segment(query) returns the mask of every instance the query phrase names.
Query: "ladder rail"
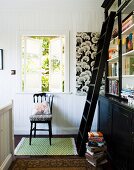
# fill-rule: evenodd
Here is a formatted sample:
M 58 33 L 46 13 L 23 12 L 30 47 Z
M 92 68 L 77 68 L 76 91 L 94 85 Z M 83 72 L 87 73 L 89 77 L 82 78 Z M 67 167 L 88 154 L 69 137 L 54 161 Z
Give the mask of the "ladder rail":
M 108 50 L 112 33 L 112 31 L 114 23 L 114 19 L 116 14 L 115 12 L 111 12 L 107 20 L 103 23 L 101 31 L 100 38 L 98 41 L 97 49 L 97 53 L 93 71 L 92 73 L 91 80 L 89 85 L 89 89 L 88 91 L 86 100 L 84 108 L 83 114 L 80 125 L 76 143 L 79 156 L 84 156 L 86 148 L 86 144 L 88 137 L 88 131 L 92 130 L 91 129 L 92 124 L 94 116 L 94 113 L 95 111 L 98 98 L 101 84 L 101 82 L 103 75 L 106 61 L 107 61 Z M 100 53 L 100 58 L 99 56 Z

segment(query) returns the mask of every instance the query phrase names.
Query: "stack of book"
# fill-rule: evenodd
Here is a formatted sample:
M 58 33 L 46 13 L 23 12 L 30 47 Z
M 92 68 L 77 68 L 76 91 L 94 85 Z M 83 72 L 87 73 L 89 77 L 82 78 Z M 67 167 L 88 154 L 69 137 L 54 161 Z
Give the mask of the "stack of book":
M 103 137 L 103 134 L 100 132 L 88 132 L 88 142 L 86 144 L 86 151 L 85 156 L 87 161 L 91 164 L 96 167 L 97 166 L 101 165 L 107 162 L 106 155 L 106 153 L 107 147 Z

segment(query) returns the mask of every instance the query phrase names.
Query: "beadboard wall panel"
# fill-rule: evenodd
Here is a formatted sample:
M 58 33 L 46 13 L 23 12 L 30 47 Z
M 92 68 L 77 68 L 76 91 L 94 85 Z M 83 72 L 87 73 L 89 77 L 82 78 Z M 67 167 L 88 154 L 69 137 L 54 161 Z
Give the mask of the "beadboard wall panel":
M 77 134 L 80 122 L 82 115 L 85 102 L 85 96 L 77 96 L 73 94 L 54 94 L 53 109 L 53 119 L 52 124 L 53 130 L 53 134 Z M 17 94 L 15 98 L 14 103 L 16 103 L 14 110 L 14 117 L 15 125 L 14 130 L 15 128 L 15 134 L 29 134 L 30 126 L 29 116 L 32 114 L 32 110 L 34 106 L 33 101 L 32 94 L 23 94 L 19 93 L 21 94 Z M 94 122 L 92 129 L 96 129 L 96 126 L 97 114 L 96 114 Z M 38 134 L 42 134 L 41 132 L 38 132 Z M 43 131 L 43 134 L 47 134 L 48 133 L 44 133 Z M 41 125 L 39 126 L 43 126 L 45 125 Z
M 79 96 L 80 102 L 79 101 L 75 95 L 71 94 L 54 94 L 53 109 L 53 119 L 52 124 L 53 130 L 53 134 L 76 134 L 78 131 L 79 125 L 83 111 L 84 104 L 85 100 L 85 96 Z M 29 134 L 30 126 L 29 116 L 32 114 L 32 110 L 34 106 L 32 96 L 32 94 L 17 94 L 15 98 L 14 104 L 15 102 L 16 104 L 14 109 L 14 113 L 15 119 L 14 117 L 15 123 L 15 134 Z M 43 134 L 39 132 L 37 132 L 40 134 Z
M 1 23 L 0 30 L 0 46 L 4 51 L 4 70 L 0 70 L 0 106 L 7 103 L 13 99 L 14 101 L 14 126 L 15 134 L 29 134 L 29 115 L 31 114 L 32 104 L 32 94 L 21 93 L 20 87 L 21 81 L 21 68 L 20 43 L 20 39 L 21 35 L 33 34 L 34 35 L 44 35 L 49 32 L 47 31 L 56 32 L 64 31 L 69 33 L 69 46 L 68 50 L 69 56 L 69 82 L 70 90 L 71 94 L 56 94 L 54 99 L 53 120 L 53 129 L 54 133 L 77 133 L 82 114 L 85 101 L 85 96 L 77 96 L 75 86 L 76 88 L 76 74 L 75 70 L 76 62 L 76 49 L 75 51 L 76 43 L 76 32 L 99 32 L 102 24 L 103 18 L 103 9 L 100 8 L 102 2 L 97 0 L 93 0 L 89 2 L 89 0 L 70 1 L 64 0 L 59 0 L 53 7 L 52 0 L 48 1 L 48 0 L 39 1 L 35 0 L 30 3 L 30 1 L 20 0 L 22 5 L 15 3 L 15 0 L 11 1 L 16 5 L 10 5 L 8 4 L 6 8 L 7 0 L 4 1 L 2 0 L 2 4 L 3 4 L 0 8 L 0 19 Z M 11 75 L 11 70 L 16 70 L 16 75 Z M 95 127 L 96 122 L 93 126 Z M 61 2 L 61 6 L 59 5 Z M 17 8 L 17 4 L 19 5 Z

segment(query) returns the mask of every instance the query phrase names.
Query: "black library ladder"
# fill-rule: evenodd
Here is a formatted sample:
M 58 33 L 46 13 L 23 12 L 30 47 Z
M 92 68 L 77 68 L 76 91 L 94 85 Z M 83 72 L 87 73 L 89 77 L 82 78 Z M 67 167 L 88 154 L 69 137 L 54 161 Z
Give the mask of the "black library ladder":
M 105 66 L 108 56 L 108 51 L 112 33 L 114 23 L 114 19 L 116 15 L 116 13 L 115 12 L 111 12 L 108 17 L 103 23 L 100 35 L 97 46 L 97 51 L 96 58 L 94 66 L 88 92 L 82 117 L 79 129 L 76 143 L 77 149 L 79 156 L 84 156 L 86 149 L 86 143 L 88 139 L 88 131 L 90 131 L 93 119 L 97 101 L 98 100 L 99 92 L 103 75 Z

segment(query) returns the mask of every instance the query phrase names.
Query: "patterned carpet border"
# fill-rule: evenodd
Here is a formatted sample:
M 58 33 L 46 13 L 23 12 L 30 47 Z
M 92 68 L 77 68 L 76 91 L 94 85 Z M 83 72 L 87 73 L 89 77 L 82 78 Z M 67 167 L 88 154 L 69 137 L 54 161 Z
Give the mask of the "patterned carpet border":
M 68 170 L 70 170 L 74 168 L 84 170 L 95 170 L 95 167 L 94 167 L 88 163 L 85 159 L 78 156 L 60 156 L 48 156 L 50 157 L 40 158 L 15 158 L 17 159 L 13 162 L 11 168 L 10 166 L 10 170 L 23 170 L 32 169 L 32 168 L 36 170 L 36 168 L 40 169 L 41 168 L 47 169 L 51 168 L 55 168 L 59 169 L 63 168 L 68 168 Z

